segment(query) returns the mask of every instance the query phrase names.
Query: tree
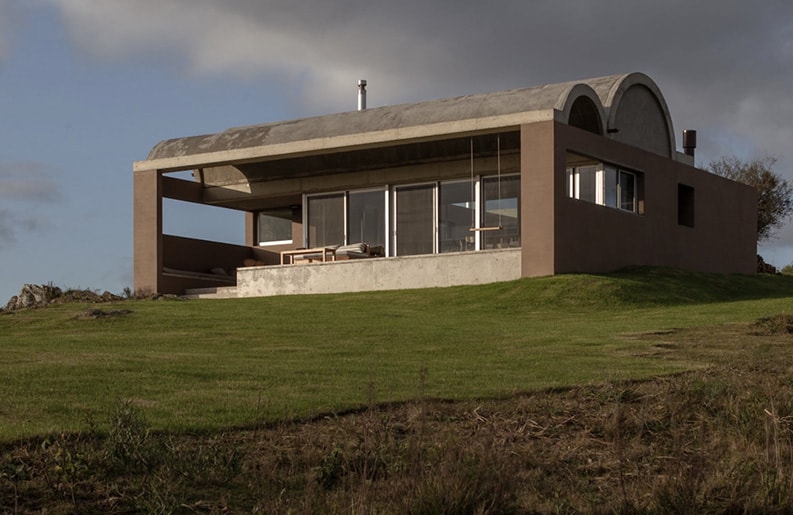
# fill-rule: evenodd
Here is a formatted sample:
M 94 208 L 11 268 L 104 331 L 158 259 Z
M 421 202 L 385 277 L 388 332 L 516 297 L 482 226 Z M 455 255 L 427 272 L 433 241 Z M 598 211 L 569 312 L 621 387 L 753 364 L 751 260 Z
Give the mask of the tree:
M 790 183 L 772 170 L 778 159 L 774 156 L 767 156 L 749 161 L 743 161 L 734 156 L 727 156 L 710 163 L 706 168 L 713 173 L 745 184 L 755 188 L 758 196 L 757 203 L 757 238 L 759 242 L 772 236 L 775 229 L 789 218 L 793 212 L 793 188 Z

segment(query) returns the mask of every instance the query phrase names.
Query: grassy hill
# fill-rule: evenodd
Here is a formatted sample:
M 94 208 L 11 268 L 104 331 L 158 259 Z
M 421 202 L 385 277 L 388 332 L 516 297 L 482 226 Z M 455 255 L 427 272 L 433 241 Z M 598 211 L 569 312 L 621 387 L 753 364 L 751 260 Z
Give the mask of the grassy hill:
M 739 474 L 740 465 L 715 485 L 700 481 L 689 506 L 708 488 L 739 488 L 734 481 L 760 478 L 747 492 L 719 493 L 746 508 L 761 502 L 793 507 L 780 489 L 791 485 L 791 360 L 788 316 L 793 310 L 793 278 L 724 276 L 655 269 L 633 269 L 605 276 L 569 275 L 473 287 L 335 295 L 209 301 L 143 300 L 96 306 L 69 304 L 0 315 L 0 441 L 6 442 L 0 494 L 34 487 L 17 468 L 60 467 L 41 482 L 71 511 L 79 507 L 83 481 L 93 485 L 95 498 L 111 496 L 95 480 L 100 469 L 113 482 L 125 471 L 131 491 L 119 504 L 147 511 L 208 496 L 219 500 L 229 488 L 238 495 L 240 510 L 324 511 L 360 501 L 359 512 L 402 498 L 395 512 L 437 512 L 437 506 L 458 503 L 464 513 L 494 502 L 491 512 L 556 511 L 660 507 L 662 493 L 670 510 L 686 500 L 672 489 L 694 481 L 681 473 L 688 457 L 703 462 L 691 474 L 726 466 L 721 460 L 709 465 L 703 427 L 734 422 L 739 433 L 718 435 L 738 448 L 753 449 L 764 458 Z M 194 492 L 184 484 L 155 507 L 157 489 L 182 483 L 167 480 L 176 465 L 214 486 Z M 536 485 L 554 462 L 570 476 L 527 491 L 511 482 L 515 477 Z M 363 485 L 396 485 L 384 499 L 354 497 Z M 80 316 L 95 307 L 131 313 L 97 319 Z M 664 492 L 649 491 L 642 481 L 667 473 Z M 264 449 L 274 456 L 289 448 L 281 461 L 262 463 Z M 273 485 L 293 504 L 277 505 Z M 426 469 L 452 482 L 434 484 Z M 229 476 L 206 478 L 209 467 Z M 585 454 L 564 452 L 565 443 Z M 250 477 L 261 481 L 253 492 Z M 416 497 L 422 505 L 403 504 Z
M 342 411 L 367 404 L 373 394 L 377 402 L 403 401 L 420 395 L 448 399 L 489 398 L 540 388 L 644 377 L 702 366 L 708 363 L 685 353 L 666 355 L 663 360 L 647 356 L 652 344 L 627 337 L 631 334 L 745 321 L 793 309 L 793 280 L 786 277 L 733 277 L 687 273 L 671 270 L 639 269 L 608 276 L 570 275 L 472 287 L 335 295 L 201 301 L 134 301 L 104 308 L 132 310 L 129 316 L 81 319 L 89 305 L 68 304 L 0 316 L 0 396 L 5 422 L 0 429 L 0 441 L 82 428 L 87 420 L 101 419 L 122 399 L 144 407 L 155 429 L 200 430 L 249 425 L 257 421 L 292 419 Z

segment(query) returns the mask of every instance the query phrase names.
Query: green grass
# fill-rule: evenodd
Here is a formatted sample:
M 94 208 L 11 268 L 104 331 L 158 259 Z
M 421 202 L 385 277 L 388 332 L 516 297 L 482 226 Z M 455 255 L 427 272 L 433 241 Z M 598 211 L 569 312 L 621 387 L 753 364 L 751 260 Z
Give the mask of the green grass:
M 89 305 L 69 304 L 0 315 L 0 442 L 54 432 L 77 431 L 96 421 L 101 427 L 120 400 L 140 405 L 154 429 L 180 431 L 208 431 L 231 427 L 249 427 L 268 421 L 311 417 L 366 406 L 373 397 L 376 402 L 402 401 L 420 396 L 449 399 L 493 398 L 535 389 L 651 376 L 704 366 L 710 358 L 687 354 L 658 356 L 652 352 L 652 341 L 632 338 L 634 334 L 681 328 L 714 326 L 793 311 L 793 277 L 707 275 L 656 269 L 633 269 L 606 276 L 570 275 L 472 287 L 334 295 L 200 301 L 125 301 L 102 309 L 131 309 L 131 315 L 95 320 L 77 318 Z

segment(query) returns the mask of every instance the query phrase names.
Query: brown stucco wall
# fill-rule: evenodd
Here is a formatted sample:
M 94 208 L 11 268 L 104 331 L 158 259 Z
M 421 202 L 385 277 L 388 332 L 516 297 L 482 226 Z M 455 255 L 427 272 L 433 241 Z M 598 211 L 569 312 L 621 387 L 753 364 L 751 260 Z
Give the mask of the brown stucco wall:
M 553 122 L 534 123 L 521 126 L 521 151 L 520 158 L 521 192 L 520 204 L 521 216 L 521 272 L 523 277 L 551 275 L 555 273 L 556 234 L 554 230 L 556 215 L 554 208 L 554 198 L 557 187 L 554 166 L 556 155 L 553 128 Z
M 163 239 L 163 266 L 169 268 L 188 271 L 208 273 L 214 268 L 221 267 L 231 274 L 238 267 L 243 265 L 244 260 L 251 257 L 252 253 L 250 247 L 164 234 Z
M 756 196 L 751 188 L 669 159 L 555 122 L 549 122 L 534 130 L 553 133 L 556 160 L 554 164 L 554 273 L 587 272 L 605 272 L 631 265 L 644 265 L 678 267 L 698 271 L 754 274 L 756 255 L 756 236 L 755 232 Z M 569 198 L 566 192 L 565 155 L 568 151 L 593 157 L 643 174 L 644 214 L 634 214 Z M 678 224 L 678 186 L 681 182 L 695 189 L 695 224 L 693 228 Z
M 161 271 L 159 281 L 159 293 L 169 293 L 182 294 L 186 288 L 192 288 L 211 287 L 234 284 L 234 280 L 226 278 L 204 279 L 196 277 L 180 277 L 162 272 L 167 269 L 183 272 L 194 272 L 206 274 L 210 274 L 214 268 L 223 268 L 231 279 L 236 276 L 236 268 L 242 265 L 244 260 L 251 256 L 251 249 L 247 247 L 170 235 L 163 235 L 162 242 L 163 267 Z
M 133 174 L 133 229 L 134 251 L 133 289 L 136 294 L 147 294 L 159 292 L 159 272 L 162 268 L 162 255 L 161 251 L 162 233 L 162 198 L 161 175 L 157 170 L 152 171 L 138 171 Z

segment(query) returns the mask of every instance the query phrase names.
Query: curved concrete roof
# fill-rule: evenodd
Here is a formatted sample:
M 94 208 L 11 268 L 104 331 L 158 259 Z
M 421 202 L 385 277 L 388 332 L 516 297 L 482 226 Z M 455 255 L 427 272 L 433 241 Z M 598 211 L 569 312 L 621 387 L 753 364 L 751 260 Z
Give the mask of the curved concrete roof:
M 596 107 L 602 127 L 601 134 L 606 134 L 616 116 L 614 109 L 628 88 L 641 84 L 655 96 L 671 131 L 671 124 L 665 102 L 654 82 L 644 74 L 632 73 L 491 93 L 487 93 L 416 103 L 372 108 L 356 111 L 228 129 L 219 133 L 166 140 L 159 143 L 151 150 L 146 161 L 135 163 L 135 169 L 185 169 L 221 163 L 243 162 L 271 156 L 293 154 L 297 155 L 334 149 L 373 146 L 391 141 L 405 141 L 518 126 L 523 123 L 553 119 L 567 124 L 574 101 L 582 96 L 589 98 Z

